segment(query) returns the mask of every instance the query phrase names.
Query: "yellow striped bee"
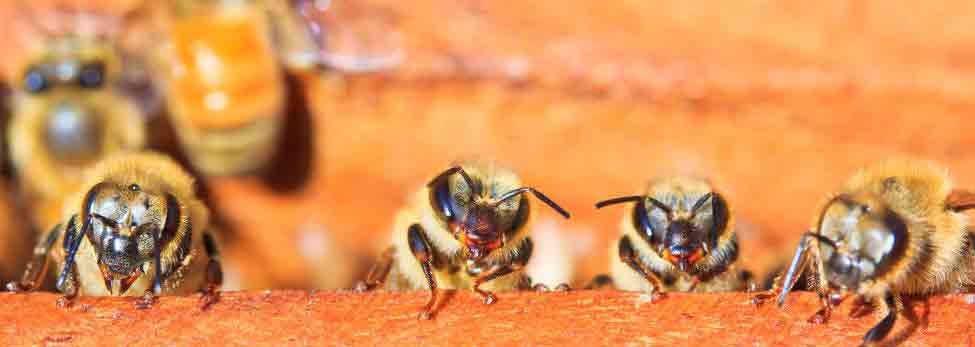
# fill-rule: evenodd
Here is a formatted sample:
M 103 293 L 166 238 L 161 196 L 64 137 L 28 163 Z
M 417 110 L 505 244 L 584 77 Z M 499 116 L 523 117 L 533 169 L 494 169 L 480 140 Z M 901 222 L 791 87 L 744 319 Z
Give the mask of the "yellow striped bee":
M 968 219 L 961 211 L 975 207 L 975 193 L 953 189 L 951 180 L 945 169 L 931 162 L 901 159 L 894 159 L 864 168 L 852 176 L 836 194 L 823 205 L 810 230 L 804 233 L 784 278 L 769 292 L 754 297 L 756 304 L 777 296 L 777 303 L 781 308 L 799 276 L 805 272 L 814 275 L 811 285 L 818 291 L 823 307 L 809 320 L 819 323 L 826 322 L 832 311 L 831 297 L 835 294 L 852 293 L 856 295 L 858 304 L 871 303 L 886 310 L 886 316 L 864 335 L 864 345 L 870 345 L 883 340 L 893 327 L 901 307 L 900 297 L 911 295 L 926 295 L 956 291 L 971 285 L 973 280 L 972 236 Z
M 143 308 L 150 306 L 158 295 L 204 292 L 203 303 L 206 307 L 217 299 L 217 289 L 222 281 L 222 273 L 214 239 L 208 231 L 208 210 L 194 194 L 192 177 L 172 160 L 160 154 L 147 153 L 141 154 L 123 153 L 109 157 L 92 169 L 84 186 L 89 188 L 77 193 L 67 206 L 65 221 L 41 236 L 32 259 L 21 281 L 7 284 L 10 291 L 29 291 L 37 288 L 43 281 L 49 262 L 53 262 L 59 273 L 55 286 L 64 294 L 58 304 L 67 305 L 78 295 L 103 296 L 141 296 L 136 306 Z
M 734 219 L 729 204 L 722 194 L 715 191 L 707 181 L 691 177 L 675 176 L 653 180 L 643 195 L 621 197 L 602 201 L 596 204 L 597 208 L 622 203 L 635 203 L 624 214 L 621 226 L 623 235 L 618 244 L 611 251 L 611 277 L 599 276 L 589 287 L 601 286 L 612 282 L 618 289 L 632 291 L 650 291 L 657 298 L 667 291 L 692 292 L 733 291 L 746 289 L 750 275 L 735 266 L 739 251 L 734 226 Z
M 530 201 L 521 195 L 530 192 L 567 219 L 570 214 L 535 188 L 522 186 L 519 177 L 510 171 L 482 163 L 470 163 L 449 168 L 429 182 L 424 189 L 415 194 L 410 204 L 396 215 L 392 237 L 392 246 L 383 253 L 382 258 L 359 287 L 363 290 L 383 285 L 386 290 L 430 289 L 431 299 L 420 314 L 420 319 L 430 319 L 440 288 L 456 289 L 469 288 L 482 296 L 487 305 L 497 300 L 492 291 L 526 289 L 531 287 L 531 280 L 524 272 L 524 267 L 529 260 L 533 250 L 533 242 L 528 236 L 532 214 Z
M 327 37 L 332 38 L 343 31 L 316 6 L 317 1 L 301 0 L 292 3 L 276 0 L 223 1 L 178 0 L 165 3 L 169 16 L 166 27 L 168 43 L 160 54 L 166 99 L 172 123 L 190 161 L 206 175 L 235 175 L 252 173 L 269 169 L 285 126 L 290 93 L 286 79 L 286 72 L 325 68 L 348 72 L 362 72 L 378 70 L 392 65 L 396 60 L 375 58 L 360 53 L 343 58 L 334 51 L 339 47 L 325 47 Z M 355 41 L 371 42 L 365 37 Z

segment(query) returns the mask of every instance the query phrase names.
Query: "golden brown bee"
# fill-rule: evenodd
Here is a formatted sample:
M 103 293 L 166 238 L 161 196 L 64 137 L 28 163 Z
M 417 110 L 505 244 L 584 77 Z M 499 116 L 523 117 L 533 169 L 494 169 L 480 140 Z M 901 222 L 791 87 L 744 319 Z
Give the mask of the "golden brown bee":
M 758 303 L 776 296 L 780 308 L 797 279 L 805 272 L 813 274 L 812 286 L 818 291 L 823 306 L 811 320 L 825 323 L 832 311 L 831 297 L 835 294 L 851 292 L 857 296 L 857 303 L 871 303 L 886 310 L 886 316 L 865 335 L 863 344 L 873 344 L 885 338 L 893 327 L 900 309 L 900 296 L 944 293 L 964 288 L 972 283 L 971 235 L 967 218 L 960 211 L 975 207 L 975 195 L 968 192 L 953 190 L 952 183 L 945 169 L 931 162 L 897 159 L 864 168 L 852 176 L 836 195 L 827 201 L 814 220 L 811 230 L 804 234 L 782 282 L 777 281 L 774 289 L 755 298 Z
M 43 229 L 54 223 L 43 225 L 59 218 L 61 197 L 77 189 L 82 180 L 82 172 L 103 158 L 115 152 L 142 148 L 145 142 L 144 116 L 136 102 L 119 87 L 122 80 L 122 62 L 121 53 L 113 37 L 103 33 L 80 31 L 57 33 L 36 23 L 38 15 L 25 3 L 21 15 L 28 19 L 33 28 L 27 29 L 38 43 L 35 47 L 27 47 L 27 57 L 16 72 L 11 103 L 12 117 L 7 132 L 10 149 L 10 159 L 32 200 L 33 209 Z
M 618 289 L 632 291 L 650 291 L 656 297 L 667 291 L 692 292 L 732 291 L 747 289 L 747 272 L 737 271 L 735 264 L 739 253 L 732 212 L 726 199 L 705 180 L 689 177 L 675 176 L 655 180 L 650 183 L 644 195 L 628 196 L 602 201 L 596 204 L 597 208 L 620 203 L 636 203 L 624 213 L 621 227 L 623 235 L 616 247 L 611 250 L 611 278 L 597 278 L 595 282 L 613 282 Z
M 166 31 L 169 39 L 168 49 L 163 55 L 166 100 L 178 138 L 191 162 L 204 173 L 210 175 L 242 174 L 264 169 L 274 154 L 285 117 L 284 112 L 288 95 L 283 64 L 289 69 L 306 69 L 317 66 L 344 67 L 321 59 L 319 44 L 302 15 L 284 1 L 221 1 L 188 0 L 173 2 Z M 302 11 L 312 11 L 306 5 Z M 371 69 L 382 68 L 378 64 Z
M 151 153 L 122 153 L 108 157 L 91 170 L 84 186 L 89 188 L 77 193 L 66 206 L 65 221 L 43 235 L 34 250 L 34 256 L 21 281 L 8 284 L 8 289 L 15 291 L 33 290 L 41 284 L 49 262 L 53 262 L 59 273 L 55 286 L 65 295 L 59 303 L 68 304 L 78 295 L 103 296 L 143 296 L 136 304 L 143 308 L 153 304 L 156 295 L 171 294 L 185 294 L 202 291 L 205 307 L 216 300 L 216 291 L 223 278 L 214 238 L 208 231 L 208 210 L 195 195 L 191 176 L 176 163 L 163 155 Z
M 538 191 L 530 187 L 522 187 L 519 177 L 510 171 L 482 163 L 470 163 L 449 168 L 429 182 L 424 189 L 415 194 L 410 204 L 396 215 L 393 228 L 392 246 L 385 251 L 380 261 L 372 270 L 360 289 L 371 289 L 383 284 L 386 290 L 430 289 L 431 299 L 420 314 L 420 319 L 430 319 L 440 288 L 456 289 L 470 288 L 484 298 L 486 304 L 492 304 L 497 298 L 490 291 L 525 289 L 531 287 L 531 280 L 524 274 L 524 267 L 532 255 L 533 243 L 528 236 L 531 220 L 530 201 L 521 195 L 530 192 L 568 219 L 569 213 Z

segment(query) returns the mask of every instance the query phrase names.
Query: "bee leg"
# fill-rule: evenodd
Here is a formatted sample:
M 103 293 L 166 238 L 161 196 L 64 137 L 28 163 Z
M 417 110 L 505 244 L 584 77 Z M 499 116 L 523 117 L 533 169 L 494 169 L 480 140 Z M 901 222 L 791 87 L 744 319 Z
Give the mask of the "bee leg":
M 866 298 L 858 294 L 854 299 L 853 306 L 850 311 L 849 315 L 852 317 L 861 317 L 868 313 L 872 309 L 871 304 Z
M 378 262 L 373 265 L 366 277 L 365 281 L 359 281 L 354 288 L 356 292 L 363 292 L 372 290 L 385 283 L 392 266 L 394 259 L 395 251 L 395 247 L 388 247 L 382 254 Z
M 896 321 L 898 313 L 897 303 L 894 295 L 888 292 L 884 295 L 883 303 L 889 313 L 876 325 L 868 331 L 863 340 L 863 346 L 869 346 L 884 339 L 892 329 Z
M 664 297 L 662 281 L 656 274 L 646 269 L 640 262 L 636 255 L 632 244 L 628 236 L 623 236 L 619 243 L 619 256 L 622 261 L 642 276 L 645 280 L 651 284 L 652 288 L 650 292 L 651 297 L 651 301 L 655 301 Z
M 75 257 L 81 242 L 85 237 L 87 229 L 90 228 L 90 217 L 86 217 L 80 232 L 76 230 L 76 223 L 73 216 L 69 221 L 65 232 L 63 246 L 66 251 L 65 261 L 61 272 L 56 282 L 56 288 L 64 294 L 57 302 L 57 305 L 62 308 L 70 307 L 78 294 L 77 277 L 77 270 L 75 267 Z
M 774 279 L 771 289 L 753 296 L 750 301 L 753 305 L 760 306 L 766 302 L 777 297 L 779 308 L 784 305 L 786 295 L 790 292 L 803 273 L 806 269 L 810 257 L 809 253 L 810 245 L 814 239 L 809 232 L 805 232 L 801 238 L 798 246 L 788 269 Z M 821 266 L 817 267 L 818 273 L 824 273 Z M 828 288 L 828 284 L 823 282 L 818 285 Z
M 821 308 L 812 316 L 806 321 L 816 324 L 822 324 L 827 322 L 830 317 L 832 313 L 832 291 L 827 290 L 825 291 L 819 291 L 818 293 L 819 299 L 821 303 Z
M 772 288 L 768 290 L 759 292 L 751 297 L 750 300 L 751 304 L 756 306 L 760 306 L 773 299 L 778 296 L 781 290 L 780 284 L 779 284 L 782 277 L 781 275 L 775 277 L 773 281 Z
M 548 292 L 552 290 L 548 287 L 548 286 L 543 283 L 537 283 L 531 287 L 534 291 L 539 292 Z
M 141 297 L 137 298 L 134 305 L 136 309 L 143 310 L 151 308 L 157 301 L 157 299 L 152 290 L 147 290 Z
M 153 253 L 154 267 L 153 286 L 149 289 L 139 298 L 135 301 L 135 308 L 142 310 L 150 308 L 157 302 L 156 295 L 162 293 L 162 284 L 165 279 L 162 269 L 161 260 L 161 256 L 160 241 L 157 234 L 153 234 L 154 241 L 153 244 Z
M 555 288 L 550 288 L 546 285 L 542 283 L 538 283 L 531 288 L 538 292 L 548 292 L 552 291 L 557 292 L 567 292 L 571 290 L 571 287 L 566 283 L 561 283 L 554 287 Z
M 205 249 L 208 255 L 209 261 L 206 268 L 205 283 L 204 287 L 201 291 L 200 305 L 201 310 L 205 310 L 215 303 L 219 300 L 219 289 L 223 282 L 223 275 L 219 250 L 213 237 L 209 231 L 203 234 Z
M 46 233 L 42 235 L 37 245 L 34 249 L 32 259 L 27 265 L 24 273 L 20 281 L 11 282 L 6 285 L 7 291 L 16 292 L 31 291 L 37 288 L 42 284 L 49 265 L 49 254 L 51 249 L 62 232 L 61 225 L 56 225 Z
M 412 224 L 408 230 L 408 241 L 411 252 L 419 262 L 428 284 L 431 294 L 431 298 L 419 315 L 419 319 L 424 320 L 432 319 L 433 309 L 438 297 L 437 282 L 432 273 L 433 257 L 432 249 L 423 229 L 419 224 Z
M 956 189 L 950 192 L 945 201 L 945 205 L 946 209 L 956 212 L 960 212 L 966 210 L 975 208 L 975 191 L 972 191 L 960 189 Z
M 486 282 L 493 280 L 497 278 L 523 269 L 527 263 L 533 251 L 533 242 L 530 238 L 526 238 L 519 246 L 515 257 L 510 260 L 510 264 L 496 265 L 489 270 L 483 273 L 474 280 L 473 291 L 479 294 L 484 300 L 484 304 L 493 304 L 497 299 L 495 295 L 489 291 L 481 290 L 480 286 Z
M 600 274 L 592 279 L 584 288 L 587 289 L 603 289 L 614 285 L 614 281 L 609 275 L 605 274 Z

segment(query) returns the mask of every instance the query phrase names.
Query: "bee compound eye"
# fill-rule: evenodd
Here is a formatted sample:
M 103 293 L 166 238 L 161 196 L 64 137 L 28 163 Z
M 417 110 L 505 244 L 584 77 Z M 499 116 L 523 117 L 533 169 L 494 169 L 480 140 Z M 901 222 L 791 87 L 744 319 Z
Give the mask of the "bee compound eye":
M 49 86 L 49 82 L 47 76 L 43 72 L 36 68 L 35 68 L 28 71 L 24 78 L 24 86 L 27 91 L 31 93 L 39 93 L 47 90 Z
M 81 87 L 91 89 L 98 88 L 102 86 L 104 82 L 104 75 L 105 73 L 104 64 L 98 63 L 90 63 L 92 64 L 87 64 L 82 67 L 78 75 L 78 82 Z

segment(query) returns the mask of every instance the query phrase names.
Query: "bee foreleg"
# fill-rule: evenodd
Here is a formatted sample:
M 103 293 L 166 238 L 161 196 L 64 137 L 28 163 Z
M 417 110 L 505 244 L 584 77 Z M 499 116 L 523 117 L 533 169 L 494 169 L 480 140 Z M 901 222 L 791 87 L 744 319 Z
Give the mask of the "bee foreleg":
M 519 247 L 515 257 L 511 259 L 509 263 L 495 266 L 483 273 L 474 280 L 473 290 L 483 298 L 485 304 L 493 304 L 496 300 L 496 296 L 491 292 L 480 289 L 480 286 L 486 282 L 493 280 L 497 278 L 523 269 L 527 263 L 533 251 L 533 241 L 529 238 L 525 238 Z
M 602 289 L 614 285 L 614 281 L 609 275 L 605 274 L 600 274 L 592 279 L 584 288 L 587 289 Z
M 80 231 L 77 230 L 75 218 L 73 216 L 69 221 L 65 232 L 63 245 L 66 253 L 64 264 L 60 274 L 56 282 L 56 286 L 64 295 L 58 301 L 58 306 L 63 307 L 69 307 L 78 293 L 77 282 L 77 274 L 75 266 L 75 257 L 82 241 L 86 235 L 87 228 L 90 228 L 90 217 L 86 218 Z
M 626 264 L 638 273 L 651 284 L 651 297 L 655 300 L 663 296 L 663 287 L 662 282 L 657 275 L 643 266 L 636 255 L 632 244 L 628 236 L 623 236 L 619 243 L 619 256 L 622 262 Z
M 219 289 L 223 282 L 223 276 L 219 250 L 213 237 L 210 232 L 205 232 L 203 236 L 204 245 L 209 259 L 206 270 L 204 286 L 201 291 L 200 307 L 204 311 L 219 300 Z
M 863 345 L 869 345 L 882 340 L 886 337 L 893 327 L 896 321 L 897 317 L 899 311 L 897 307 L 897 301 L 895 297 L 892 293 L 888 292 L 884 295 L 883 303 L 888 313 L 880 322 L 868 331 L 863 340 Z
M 46 233 L 42 235 L 37 245 L 34 249 L 32 259 L 27 265 L 24 273 L 20 281 L 11 282 L 6 285 L 7 290 L 12 292 L 31 291 L 39 287 L 42 283 L 48 268 L 50 251 L 54 244 L 62 233 L 61 224 L 55 226 Z
M 358 282 L 355 287 L 355 291 L 362 292 L 372 290 L 385 283 L 393 264 L 395 252 L 395 247 L 388 247 L 382 254 L 379 259 L 372 267 L 366 276 L 365 280 Z
M 419 318 L 424 320 L 432 318 L 432 312 L 438 296 L 437 283 L 432 273 L 433 255 L 432 249 L 423 229 L 419 224 L 412 224 L 408 230 L 408 242 L 411 252 L 419 262 L 428 284 L 431 294 L 431 298 L 420 314 Z
M 816 271 L 815 276 L 817 282 L 815 287 L 822 307 L 807 321 L 818 324 L 825 323 L 830 318 L 832 311 L 832 303 L 831 298 L 833 291 L 829 285 L 826 274 L 825 265 L 818 252 L 819 247 L 813 247 L 812 256 Z M 808 247 L 809 247 L 814 234 L 806 233 L 804 240 Z
M 805 232 L 801 238 L 789 267 L 785 272 L 774 279 L 771 289 L 762 293 L 757 294 L 751 298 L 752 305 L 760 305 L 773 298 L 777 297 L 777 305 L 780 307 L 784 306 L 786 296 L 792 289 L 803 273 L 806 269 L 809 258 L 809 254 L 808 250 L 813 239 L 810 232 Z
M 811 323 L 817 324 L 821 324 L 827 322 L 830 317 L 832 313 L 832 303 L 833 299 L 832 298 L 833 294 L 832 290 L 827 289 L 825 290 L 816 290 L 821 304 L 821 308 L 811 317 L 807 320 Z

